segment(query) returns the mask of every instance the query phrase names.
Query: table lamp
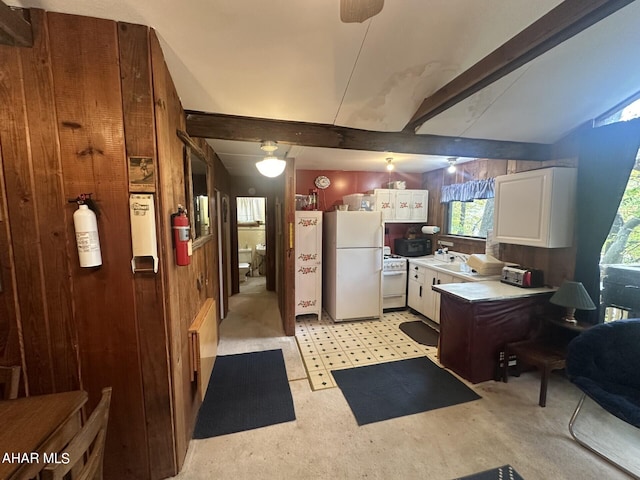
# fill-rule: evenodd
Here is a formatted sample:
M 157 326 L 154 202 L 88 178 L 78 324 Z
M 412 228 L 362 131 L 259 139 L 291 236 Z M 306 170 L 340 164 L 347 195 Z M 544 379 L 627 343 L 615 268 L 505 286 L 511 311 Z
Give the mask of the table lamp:
M 581 282 L 571 281 L 565 280 L 560 287 L 549 300 L 552 303 L 566 308 L 566 315 L 564 318 L 565 321 L 573 324 L 577 324 L 574 314 L 576 309 L 585 310 L 593 310 L 597 308 L 592 301 L 586 290 Z

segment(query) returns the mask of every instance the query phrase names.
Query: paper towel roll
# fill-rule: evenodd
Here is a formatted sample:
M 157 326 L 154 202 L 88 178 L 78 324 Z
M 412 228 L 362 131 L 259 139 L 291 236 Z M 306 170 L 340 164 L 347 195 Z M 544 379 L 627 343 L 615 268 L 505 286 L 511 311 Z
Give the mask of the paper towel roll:
M 439 232 L 440 230 L 441 229 L 437 226 L 423 226 L 421 230 L 423 234 L 435 234 Z

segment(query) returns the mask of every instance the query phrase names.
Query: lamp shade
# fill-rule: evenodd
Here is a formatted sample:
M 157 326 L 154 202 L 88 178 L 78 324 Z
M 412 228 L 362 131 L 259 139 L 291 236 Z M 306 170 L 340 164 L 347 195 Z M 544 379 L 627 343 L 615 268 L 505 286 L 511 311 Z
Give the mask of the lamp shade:
M 262 160 L 256 163 L 256 167 L 261 174 L 267 177 L 271 177 L 271 178 L 279 176 L 284 170 L 286 166 L 286 161 L 278 158 L 274 156 L 267 156 Z
M 594 310 L 596 307 L 581 282 L 571 281 L 565 280 L 560 287 L 549 300 L 552 303 L 561 306 L 581 310 Z

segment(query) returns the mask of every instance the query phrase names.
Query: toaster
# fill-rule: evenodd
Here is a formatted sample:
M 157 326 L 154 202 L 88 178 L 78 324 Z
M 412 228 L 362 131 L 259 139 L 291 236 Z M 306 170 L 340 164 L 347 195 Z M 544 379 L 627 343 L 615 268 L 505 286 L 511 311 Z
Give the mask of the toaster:
M 512 285 L 525 288 L 542 287 L 544 282 L 543 275 L 543 271 L 515 265 L 503 267 L 501 275 L 501 282 Z

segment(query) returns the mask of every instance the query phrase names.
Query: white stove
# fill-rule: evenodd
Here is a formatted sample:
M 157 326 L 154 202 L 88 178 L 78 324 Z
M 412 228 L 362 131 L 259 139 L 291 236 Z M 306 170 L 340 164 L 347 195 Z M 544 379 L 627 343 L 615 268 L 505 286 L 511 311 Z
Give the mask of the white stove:
M 383 309 L 398 308 L 402 308 L 406 307 L 407 271 L 407 258 L 391 254 L 390 247 L 384 246 L 383 269 Z

